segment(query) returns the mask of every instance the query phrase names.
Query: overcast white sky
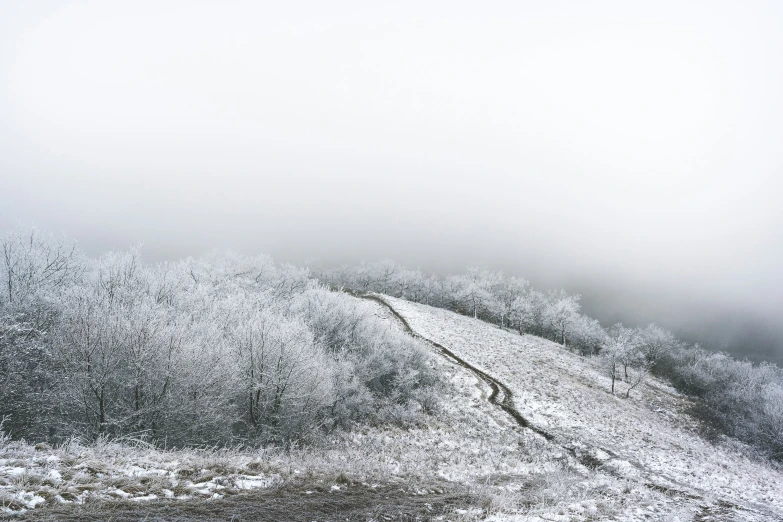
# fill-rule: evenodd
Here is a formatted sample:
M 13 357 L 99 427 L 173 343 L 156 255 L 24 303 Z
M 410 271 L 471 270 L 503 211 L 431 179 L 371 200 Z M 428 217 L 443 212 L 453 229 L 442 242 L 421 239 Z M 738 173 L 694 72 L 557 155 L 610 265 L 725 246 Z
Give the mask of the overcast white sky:
M 783 2 L 714 1 L 381 2 L 3 1 L 0 7 L 0 230 L 21 222 L 76 238 L 91 252 L 143 242 L 149 259 L 179 257 L 216 247 L 267 253 L 291 262 L 317 257 L 329 263 L 386 257 L 434 270 L 459 270 L 477 262 L 539 281 L 605 296 L 600 308 L 607 318 L 626 305 L 687 320 L 687 309 L 709 303 L 731 313 L 759 313 L 772 325 L 783 313 L 783 180 Z

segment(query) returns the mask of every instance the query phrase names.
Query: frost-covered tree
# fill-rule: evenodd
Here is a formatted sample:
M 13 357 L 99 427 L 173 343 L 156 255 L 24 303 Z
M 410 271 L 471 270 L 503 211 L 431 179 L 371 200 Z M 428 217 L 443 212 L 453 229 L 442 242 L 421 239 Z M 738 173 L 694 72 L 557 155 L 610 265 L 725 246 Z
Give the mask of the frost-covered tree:
M 393 261 L 387 259 L 381 261 L 368 264 L 369 272 L 372 282 L 370 286 L 375 291 L 385 294 L 389 294 L 395 281 L 395 276 L 400 269 Z
M 531 289 L 521 296 L 516 299 L 512 307 L 511 319 L 520 333 L 529 333 L 537 335 L 544 335 L 545 315 L 547 304 L 546 295 L 539 291 Z
M 420 270 L 412 270 L 400 267 L 393 277 L 392 294 L 395 296 L 407 299 L 416 302 L 421 302 L 424 292 L 424 276 Z
M 777 381 L 766 384 L 761 392 L 761 407 L 754 410 L 754 426 L 760 440 L 773 458 L 779 461 L 783 459 L 783 382 Z
M 373 282 L 374 275 L 372 271 L 372 267 L 363 262 L 356 268 L 356 270 L 352 277 L 348 278 L 349 283 L 353 282 L 353 287 L 358 290 L 364 291 L 368 291 Z
M 249 305 L 230 312 L 231 318 L 226 325 L 226 338 L 233 351 L 238 373 L 242 378 L 245 399 L 240 398 L 237 403 L 246 404 L 244 417 L 250 430 L 258 434 L 291 437 L 298 428 L 313 423 L 321 408 L 330 401 L 331 389 L 331 378 L 323 349 L 316 344 L 312 333 L 303 321 L 285 317 L 266 307 L 261 307 L 249 300 L 242 304 Z
M 443 285 L 441 279 L 434 275 L 423 277 L 422 284 L 422 289 L 421 302 L 428 305 L 437 304 L 441 305 L 443 301 Z
M 605 340 L 600 352 L 607 374 L 611 380 L 611 393 L 615 395 L 615 388 L 617 379 L 622 376 L 621 369 L 629 360 L 633 355 L 637 347 L 637 335 L 635 331 L 618 323 L 609 329 Z
M 486 269 L 474 268 L 470 268 L 465 275 L 453 276 L 450 278 L 451 284 L 452 299 L 460 308 L 476 318 L 481 314 L 487 313 L 493 306 L 494 297 L 492 290 L 499 281 L 501 276 Z
M 64 301 L 63 291 L 79 280 L 83 267 L 83 258 L 73 243 L 34 230 L 24 231 L 20 229 L 8 233 L 0 239 L 0 364 L 0 417 L 6 416 L 5 429 L 17 436 L 40 437 L 57 430 L 50 421 L 60 401 L 57 386 L 62 377 L 52 353 L 52 332 L 58 321 Z
M 605 342 L 607 333 L 597 320 L 588 317 L 580 314 L 572 321 L 570 326 L 571 336 L 571 345 L 578 350 L 583 355 L 587 356 L 597 354 Z
M 171 315 L 167 306 L 157 302 L 142 268 L 138 250 L 127 253 L 110 253 L 100 259 L 85 285 L 75 286 L 69 291 L 57 334 L 57 357 L 70 376 L 66 390 L 73 401 L 81 405 L 81 422 L 89 434 L 155 430 L 160 407 L 171 384 L 173 369 L 177 363 L 179 342 L 174 329 L 169 328 Z
M 551 334 L 555 340 L 566 346 L 568 335 L 572 326 L 578 317 L 580 306 L 579 301 L 581 296 L 567 294 L 564 290 L 550 292 L 547 296 L 547 304 L 544 310 L 544 323 L 545 327 Z
M 668 354 L 672 352 L 680 343 L 673 333 L 655 324 L 651 324 L 638 330 L 639 345 L 638 349 L 640 350 L 643 364 L 650 368 L 652 367 Z
M 491 290 L 493 298 L 490 302 L 490 312 L 493 318 L 498 321 L 501 327 L 506 327 L 510 322 L 515 309 L 515 304 L 517 300 L 524 296 L 529 284 L 525 279 L 514 277 L 508 278 L 504 278 L 499 273 L 494 286 Z
M 9 233 L 0 240 L 0 273 L 3 281 L 5 302 L 12 305 L 22 304 L 36 297 L 41 298 L 72 283 L 79 275 L 82 269 L 81 256 L 74 243 L 42 234 L 33 228 L 29 231 L 17 230 Z
M 20 312 L 14 313 L 4 307 L 0 307 L 0 419 L 4 419 L 3 429 L 13 436 L 18 436 L 34 434 L 39 435 L 48 413 L 56 401 L 50 392 L 57 376 L 51 367 L 51 360 L 44 332 L 38 329 Z

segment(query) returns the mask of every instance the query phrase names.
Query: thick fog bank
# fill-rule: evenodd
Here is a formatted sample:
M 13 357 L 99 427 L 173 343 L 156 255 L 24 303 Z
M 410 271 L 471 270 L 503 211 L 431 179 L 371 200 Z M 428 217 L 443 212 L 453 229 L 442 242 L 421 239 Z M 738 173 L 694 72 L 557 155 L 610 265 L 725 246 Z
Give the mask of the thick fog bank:
M 434 273 L 460 273 L 474 265 L 528 278 L 536 286 L 582 293 L 585 310 L 605 322 L 661 323 L 689 339 L 742 356 L 780 360 L 783 349 L 777 324 L 783 315 L 783 176 L 783 2 L 655 2 L 587 1 L 397 2 L 384 5 L 354 2 L 191 2 L 168 0 L 127 2 L 6 0 L 0 3 L 0 233 L 20 222 L 77 239 L 90 255 L 143 243 L 146 260 L 179 259 L 214 249 L 266 254 L 299 264 L 316 257 L 331 265 L 387 258 Z

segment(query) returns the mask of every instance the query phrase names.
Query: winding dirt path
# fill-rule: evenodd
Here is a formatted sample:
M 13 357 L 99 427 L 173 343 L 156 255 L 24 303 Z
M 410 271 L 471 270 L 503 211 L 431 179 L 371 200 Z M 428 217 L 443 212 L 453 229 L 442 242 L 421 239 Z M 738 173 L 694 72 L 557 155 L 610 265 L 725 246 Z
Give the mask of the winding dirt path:
M 408 334 L 433 346 L 440 354 L 454 363 L 471 371 L 491 388 L 491 393 L 488 398 L 490 403 L 500 408 L 511 417 L 520 426 L 529 429 L 551 441 L 555 437 L 542 429 L 532 425 L 516 408 L 514 404 L 513 393 L 505 384 L 467 362 L 445 347 L 413 331 L 409 324 L 388 302 L 378 295 L 353 292 L 349 292 L 356 297 L 377 302 L 389 310 L 400 323 Z

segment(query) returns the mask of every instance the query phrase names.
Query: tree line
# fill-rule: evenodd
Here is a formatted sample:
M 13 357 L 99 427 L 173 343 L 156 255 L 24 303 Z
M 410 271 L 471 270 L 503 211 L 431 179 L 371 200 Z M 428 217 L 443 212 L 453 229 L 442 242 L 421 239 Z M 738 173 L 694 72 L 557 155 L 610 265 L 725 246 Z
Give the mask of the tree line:
M 138 250 L 111 252 L 94 259 L 84 255 L 73 242 L 34 231 L 12 231 L 0 240 L 0 416 L 1 428 L 14 437 L 57 442 L 69 437 L 139 436 L 170 445 L 256 443 L 305 441 L 337 429 L 349 429 L 358 423 L 420 423 L 438 407 L 438 376 L 426 363 L 427 356 L 413 340 L 375 317 L 372 306 L 328 288 L 378 292 L 452 310 L 521 333 L 547 338 L 572 351 L 599 361 L 609 380 L 608 391 L 629 398 L 651 372 L 668 380 L 678 389 L 698 399 L 695 413 L 711 426 L 752 445 L 777 460 L 783 460 L 783 374 L 774 364 L 755 364 L 686 344 L 661 326 L 630 327 L 619 324 L 606 328 L 580 311 L 580 297 L 561 290 L 544 292 L 532 288 L 526 280 L 483 269 L 470 269 L 464 274 L 440 277 L 384 261 L 334 269 L 310 269 L 274 263 L 269 257 L 227 253 L 158 264 L 145 264 Z
M 773 459 L 783 462 L 783 372 L 772 363 L 754 364 L 748 361 L 738 361 L 724 353 L 715 353 L 679 340 L 673 333 L 655 324 L 639 327 L 630 327 L 619 323 L 605 328 L 596 320 L 581 313 L 580 297 L 562 290 L 545 292 L 534 289 L 526 280 L 479 268 L 473 268 L 462 274 L 439 277 L 386 260 L 352 266 L 313 269 L 316 276 L 333 287 L 386 294 L 468 315 L 520 333 L 544 337 L 586 357 L 594 357 L 599 362 L 610 382 L 608 391 L 628 398 L 651 373 L 668 380 L 679 390 L 698 399 L 694 412 L 710 427 L 746 442 Z
M 84 438 L 134 436 L 170 446 L 306 442 L 336 429 L 349 429 L 357 423 L 417 424 L 437 408 L 438 375 L 427 365 L 427 354 L 410 338 L 377 318 L 371 305 L 332 291 L 311 277 L 306 269 L 276 264 L 269 257 L 217 254 L 177 262 L 146 264 L 137 249 L 88 258 L 72 242 L 33 231 L 12 232 L 0 240 L 0 396 L 0 427 L 13 437 L 57 442 L 73 436 Z

